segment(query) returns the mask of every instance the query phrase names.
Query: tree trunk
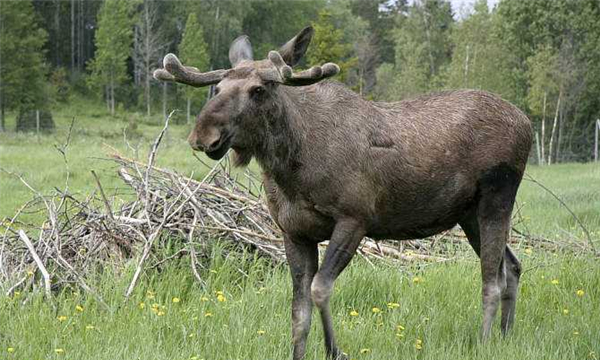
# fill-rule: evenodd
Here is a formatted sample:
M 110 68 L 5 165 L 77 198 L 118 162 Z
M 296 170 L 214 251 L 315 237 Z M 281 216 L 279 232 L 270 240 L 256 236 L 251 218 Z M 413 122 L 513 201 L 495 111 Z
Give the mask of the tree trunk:
M 107 111 L 110 113 L 111 108 L 110 105 L 110 94 L 109 87 L 110 86 L 106 85 L 104 87 L 106 103 L 107 107 Z
M 73 71 L 75 68 L 75 0 L 71 0 L 71 70 Z
M 188 96 L 187 101 L 187 124 L 191 123 L 190 122 L 190 110 L 191 104 L 191 100 Z
M 564 111 L 561 109 L 559 113 L 559 117 L 558 136 L 556 150 L 555 158 L 555 162 L 558 162 L 563 160 L 560 156 L 563 139 L 564 116 Z
M 557 102 L 556 110 L 554 119 L 553 124 L 550 140 L 548 154 L 548 165 L 551 165 L 552 161 L 552 152 L 554 135 L 555 135 L 559 112 L 561 99 L 562 95 L 562 88 L 559 92 L 559 96 Z
M 114 89 L 115 87 L 113 74 L 111 72 L 110 96 L 111 108 L 111 116 L 114 116 L 115 114 L 115 104 Z
M 163 97 L 162 101 L 163 119 L 166 119 L 167 115 L 167 84 L 163 82 Z
M 54 44 L 55 50 L 55 66 L 58 67 L 61 65 L 61 61 L 60 40 L 61 39 L 60 32 L 60 1 L 56 0 L 54 2 L 55 9 L 54 18 L 54 25 L 56 33 L 55 34 Z
M 541 128 L 541 163 L 542 165 L 545 161 L 545 123 L 547 98 L 547 94 L 548 93 L 544 92 L 543 105 L 543 112 Z

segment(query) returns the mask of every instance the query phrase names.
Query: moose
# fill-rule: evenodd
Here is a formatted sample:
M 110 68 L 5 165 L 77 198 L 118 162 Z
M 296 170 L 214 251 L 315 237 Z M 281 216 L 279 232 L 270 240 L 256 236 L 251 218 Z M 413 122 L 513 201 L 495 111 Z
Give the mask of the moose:
M 205 72 L 183 65 L 174 54 L 165 55 L 162 68 L 153 72 L 156 79 L 198 87 L 215 85 L 215 95 L 204 106 L 188 139 L 192 148 L 215 160 L 220 159 L 232 148 L 232 159 L 237 166 L 245 166 L 254 158 L 262 169 L 269 212 L 282 231 L 293 284 L 292 316 L 293 360 L 304 358 L 313 304 L 319 309 L 324 331 L 326 353 L 329 359 L 347 359 L 336 343 L 329 303 L 336 279 L 352 259 L 363 238 L 404 240 L 428 237 L 460 225 L 481 262 L 483 317 L 481 338 L 488 339 L 497 310 L 501 306 L 501 330 L 504 335 L 513 325 L 521 265 L 507 244 L 513 207 L 532 144 L 531 122 L 518 108 L 490 93 L 472 90 L 449 91 L 391 103 L 368 101 L 338 82 L 326 80 L 341 71 L 336 64 L 330 63 L 297 72 L 292 71 L 306 52 L 314 32 L 311 27 L 306 27 L 277 51 L 270 51 L 267 59 L 255 61 L 248 36 L 239 36 L 228 49 L 231 68 Z M 327 240 L 329 244 L 319 267 L 317 244 Z

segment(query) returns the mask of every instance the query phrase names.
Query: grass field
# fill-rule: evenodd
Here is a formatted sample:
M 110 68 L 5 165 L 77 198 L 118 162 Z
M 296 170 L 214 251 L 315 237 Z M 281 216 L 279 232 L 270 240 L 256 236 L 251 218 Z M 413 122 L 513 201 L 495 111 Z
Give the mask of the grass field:
M 30 360 L 49 359 L 107 359 L 258 360 L 287 359 L 291 357 L 290 307 L 291 285 L 286 267 L 272 268 L 262 261 L 251 258 L 225 258 L 215 245 L 211 268 L 202 272 L 206 288 L 195 282 L 185 261 L 145 274 L 132 299 L 123 302 L 123 294 L 133 271 L 132 264 L 111 264 L 100 270 L 95 284 L 110 308 L 104 308 L 92 298 L 75 290 L 64 290 L 50 304 L 38 293 L 23 304 L 23 293 L 8 297 L 0 294 L 0 359 Z M 600 359 L 600 264 L 589 254 L 555 254 L 535 248 L 516 248 L 524 267 L 515 331 L 506 339 L 500 339 L 498 324 L 491 342 L 482 346 L 477 340 L 481 318 L 479 266 L 474 255 L 468 253 L 459 260 L 435 264 L 416 264 L 393 268 L 383 264 L 372 265 L 360 259 L 352 263 L 337 283 L 332 305 L 339 343 L 352 359 Z M 0 168 L 21 174 L 31 185 L 44 192 L 64 187 L 65 165 L 55 146 L 64 143 L 71 118 L 76 119 L 68 154 L 71 193 L 87 194 L 96 187 L 89 170 L 96 169 L 108 193 L 115 193 L 122 186 L 111 163 L 102 159 L 114 148 L 130 156 L 136 156 L 124 143 L 122 133 L 132 113 L 113 120 L 94 104 L 79 102 L 65 110 L 54 111 L 58 129 L 56 134 L 37 137 L 31 134 L 0 134 Z M 529 166 L 528 173 L 555 193 L 574 211 L 590 231 L 595 243 L 600 243 L 600 166 L 592 164 L 566 164 L 547 167 Z M 584 241 L 582 232 L 568 212 L 550 194 L 531 181 L 524 181 L 519 193 L 519 229 L 550 238 Z M 188 125 L 172 125 L 161 149 L 157 164 L 188 174 L 200 167 L 185 141 Z M 0 171 L 0 219 L 10 216 L 32 195 L 14 178 Z M 153 138 L 160 129 L 159 117 L 148 121 L 139 116 L 138 134 L 130 143 L 139 145 L 140 158 L 144 159 Z M 324 359 L 320 323 L 315 313 L 307 359 Z M 237 268 L 244 266 L 244 275 Z

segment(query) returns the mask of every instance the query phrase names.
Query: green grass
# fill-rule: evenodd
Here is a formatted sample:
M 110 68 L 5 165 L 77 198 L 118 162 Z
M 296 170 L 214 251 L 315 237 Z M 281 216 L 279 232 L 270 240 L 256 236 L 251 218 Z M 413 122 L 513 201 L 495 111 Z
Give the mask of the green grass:
M 0 298 L 0 359 L 195 359 L 286 359 L 291 357 L 290 311 L 291 285 L 286 268 L 268 269 L 263 262 L 248 262 L 247 277 L 242 276 L 236 269 L 240 261 L 224 261 L 216 254 L 211 270 L 203 273 L 208 287 L 203 288 L 193 281 L 188 267 L 172 267 L 143 280 L 130 301 L 123 303 L 122 297 L 130 271 L 116 275 L 108 270 L 98 281 L 111 310 L 105 309 L 92 299 L 80 293 L 64 292 L 55 300 L 56 310 L 38 294 L 22 306 L 19 298 Z M 529 256 L 521 255 L 526 270 L 522 282 L 515 329 L 507 339 L 502 340 L 497 323 L 492 341 L 484 346 L 478 342 L 481 314 L 478 264 L 473 259 L 433 265 L 423 268 L 411 267 L 400 270 L 356 260 L 338 280 L 332 304 L 339 345 L 353 359 L 593 359 L 600 357 L 600 268 L 595 260 L 582 257 L 554 257 L 535 253 Z M 307 359 L 324 359 L 320 322 L 315 312 L 309 342 Z M 218 301 L 216 291 L 223 291 L 226 301 Z M 422 351 L 414 348 L 418 338 L 424 343 Z M 398 308 L 388 309 L 388 302 L 401 304 Z M 373 314 L 372 307 L 383 309 L 382 314 Z M 63 349 L 65 354 L 56 354 L 54 349 Z M 413 277 L 418 276 L 422 281 L 414 284 Z M 576 294 L 577 289 L 586 292 L 581 297 Z M 152 304 L 158 304 L 158 311 L 153 311 Z M 82 312 L 75 309 L 78 304 L 84 308 Z M 406 328 L 398 333 L 397 325 Z M 6 351 L 9 347 L 14 348 L 13 354 Z M 349 315 L 355 309 L 359 316 Z M 559 281 L 557 286 L 550 282 L 555 279 Z M 174 296 L 181 302 L 173 303 Z
M 261 359 L 287 359 L 291 357 L 290 311 L 291 283 L 286 268 L 271 268 L 262 261 L 233 259 L 225 260 L 216 246 L 211 267 L 202 273 L 207 287 L 200 286 L 191 275 L 189 264 L 179 263 L 162 270 L 146 272 L 132 298 L 125 303 L 122 296 L 133 272 L 134 261 L 123 265 L 106 264 L 93 283 L 108 304 L 108 310 L 78 290 L 65 289 L 50 303 L 39 294 L 0 295 L 0 359 L 16 360 L 63 359 L 203 359 L 208 360 Z M 600 269 L 597 258 L 544 252 L 534 247 L 533 254 L 527 254 L 516 248 L 525 268 L 518 305 L 516 329 L 508 339 L 500 339 L 497 323 L 493 340 L 484 346 L 477 341 L 481 319 L 479 266 L 473 254 L 460 256 L 461 260 L 437 264 L 419 264 L 395 268 L 380 264 L 371 265 L 359 259 L 351 264 L 338 281 L 332 304 L 339 344 L 354 359 L 600 359 Z M 58 127 L 54 135 L 16 134 L 12 132 L 0 134 L 0 167 L 21 174 L 33 186 L 44 193 L 65 186 L 65 165 L 55 146 L 64 143 L 71 118 L 76 118 L 72 141 L 68 153 L 71 193 L 86 195 L 97 187 L 89 170 L 96 169 L 106 192 L 116 195 L 123 186 L 112 163 L 102 159 L 114 149 L 132 157 L 136 156 L 123 142 L 122 131 L 132 116 L 138 121 L 138 136 L 131 142 L 139 145 L 140 159 L 144 160 L 154 138 L 161 128 L 160 115 L 149 120 L 137 114 L 125 114 L 112 119 L 102 107 L 81 100 L 53 113 Z M 546 167 L 529 166 L 528 173 L 556 193 L 582 220 L 597 242 L 600 237 L 600 166 L 593 164 L 565 164 Z M 517 196 L 520 213 L 516 220 L 518 229 L 550 238 L 583 240 L 582 232 L 568 212 L 547 192 L 532 182 L 524 181 Z M 172 125 L 161 147 L 157 164 L 199 178 L 202 170 L 185 141 L 189 125 Z M 0 172 L 0 219 L 12 215 L 32 194 L 16 179 Z M 324 359 L 320 322 L 315 314 L 306 359 Z M 218 302 L 216 291 L 223 291 L 227 301 Z M 387 309 L 388 302 L 401 304 L 398 309 Z M 423 350 L 417 350 L 414 345 L 419 338 L 423 343 Z M 373 314 L 372 307 L 383 308 L 382 314 Z M 242 264 L 247 277 L 236 269 Z M 398 338 L 397 325 L 405 327 Z M 415 275 L 424 280 L 417 283 L 412 282 Z M 577 289 L 586 292 L 582 297 L 576 295 Z M 353 309 L 360 315 L 350 316 Z M 182 301 L 173 303 L 174 296 Z

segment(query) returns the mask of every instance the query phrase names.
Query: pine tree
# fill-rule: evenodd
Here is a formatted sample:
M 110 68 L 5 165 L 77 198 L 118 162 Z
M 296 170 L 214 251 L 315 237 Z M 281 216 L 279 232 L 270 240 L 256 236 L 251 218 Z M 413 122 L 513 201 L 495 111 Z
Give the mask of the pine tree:
M 115 89 L 127 79 L 127 60 L 131 52 L 133 37 L 133 30 L 134 18 L 132 14 L 135 2 L 126 0 L 106 0 L 103 4 L 99 14 L 98 29 L 95 34 L 95 44 L 97 48 L 95 58 L 91 61 L 90 66 L 92 70 L 92 75 L 89 80 L 90 87 L 95 88 L 102 87 L 110 114 L 115 115 Z
M 21 113 L 34 110 L 46 110 L 49 104 L 49 93 L 45 78 L 47 70 L 43 60 L 43 47 L 47 38 L 47 33 L 38 26 L 31 1 L 2 1 L 0 7 L 0 130 L 4 129 L 4 116 L 5 110 L 17 109 Z
M 308 62 L 310 66 L 321 65 L 328 62 L 334 62 L 339 65 L 341 71 L 339 77 L 340 81 L 344 81 L 347 79 L 349 70 L 357 65 L 357 58 L 353 56 L 352 45 L 343 41 L 344 35 L 343 31 L 333 26 L 332 15 L 330 11 L 326 9 L 320 12 L 317 21 L 312 24 L 315 31 L 307 56 Z
M 182 62 L 188 66 L 196 67 L 199 71 L 205 71 L 209 70 L 209 58 L 207 46 L 204 40 L 204 36 L 202 27 L 198 21 L 196 13 L 190 13 L 187 19 L 185 28 L 181 42 L 179 46 L 179 51 Z M 189 87 L 182 87 L 182 91 L 184 91 L 187 102 L 187 122 L 190 123 L 190 116 L 192 101 L 206 98 L 207 88 L 197 88 Z

